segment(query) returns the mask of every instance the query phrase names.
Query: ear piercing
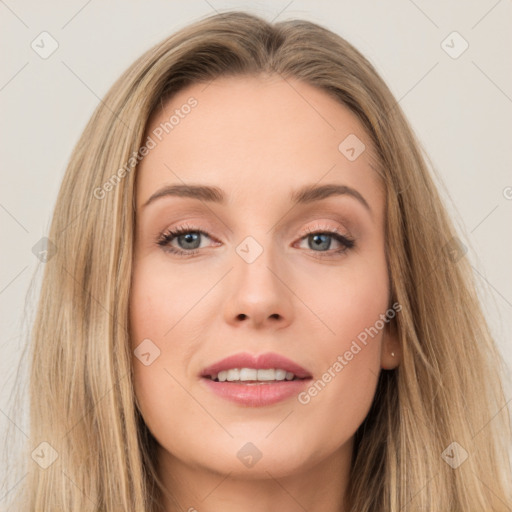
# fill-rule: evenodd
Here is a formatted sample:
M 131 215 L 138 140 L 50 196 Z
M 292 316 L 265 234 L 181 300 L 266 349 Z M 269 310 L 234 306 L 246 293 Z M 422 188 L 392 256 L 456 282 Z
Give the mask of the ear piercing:
M 395 353 L 393 352 L 391 352 L 391 356 L 394 357 L 395 355 Z

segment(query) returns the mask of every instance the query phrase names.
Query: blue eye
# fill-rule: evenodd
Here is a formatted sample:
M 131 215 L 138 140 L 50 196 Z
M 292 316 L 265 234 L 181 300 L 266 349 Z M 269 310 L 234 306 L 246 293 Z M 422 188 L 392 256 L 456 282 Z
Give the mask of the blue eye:
M 169 253 L 184 257 L 189 257 L 198 253 L 201 246 L 201 237 L 211 238 L 205 231 L 191 226 L 182 226 L 180 227 L 166 231 L 159 236 L 157 243 L 165 251 Z M 326 258 L 341 254 L 347 251 L 355 246 L 355 240 L 338 232 L 337 230 L 327 229 L 312 231 L 307 229 L 305 234 L 299 240 L 308 240 L 308 248 L 312 253 L 316 253 L 318 257 Z M 331 249 L 333 238 L 341 247 L 337 249 Z M 175 241 L 179 247 L 170 244 Z
M 179 240 L 181 245 L 183 249 L 195 249 L 199 248 L 201 239 L 202 233 L 196 232 L 186 232 L 188 233 L 181 234 L 177 236 L 178 242 Z
M 185 256 L 189 256 L 197 253 L 200 246 L 201 236 L 204 236 L 209 238 L 207 233 L 201 230 L 184 226 L 164 232 L 157 241 L 158 245 L 162 246 L 165 251 L 175 254 Z M 170 244 L 175 238 L 181 247 L 175 247 Z
M 308 234 L 304 239 L 307 239 L 309 248 L 315 252 L 319 252 L 315 249 L 320 249 L 320 252 L 325 252 L 331 248 L 332 242 L 333 239 L 341 245 L 341 248 L 334 251 L 336 253 L 344 252 L 354 246 L 354 241 L 336 232 L 328 231 L 317 231 Z

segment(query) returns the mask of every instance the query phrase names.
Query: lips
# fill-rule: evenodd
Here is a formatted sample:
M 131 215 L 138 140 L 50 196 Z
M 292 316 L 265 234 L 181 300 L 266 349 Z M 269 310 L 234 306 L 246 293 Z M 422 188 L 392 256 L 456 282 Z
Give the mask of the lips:
M 267 353 L 255 356 L 247 353 L 240 353 L 226 358 L 205 368 L 200 375 L 200 382 L 205 389 L 224 400 L 230 401 L 238 406 L 253 407 L 259 407 L 270 406 L 298 396 L 310 382 L 312 377 L 308 371 L 298 364 L 283 356 L 273 353 Z M 282 380 L 284 372 L 287 380 Z M 271 380 L 272 376 L 276 380 Z
M 266 353 L 258 355 L 252 355 L 248 353 L 239 353 L 228 357 L 217 362 L 207 367 L 201 372 L 200 376 L 205 378 L 216 379 L 219 373 L 234 369 L 241 369 L 245 368 L 259 370 L 280 369 L 292 374 L 298 379 L 306 379 L 311 378 L 311 374 L 300 365 L 281 355 L 274 353 Z

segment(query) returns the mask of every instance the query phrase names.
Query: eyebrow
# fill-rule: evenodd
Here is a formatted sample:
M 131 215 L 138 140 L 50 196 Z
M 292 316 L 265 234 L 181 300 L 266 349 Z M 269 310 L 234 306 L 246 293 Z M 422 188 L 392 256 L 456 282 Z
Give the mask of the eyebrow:
M 217 203 L 222 205 L 226 203 L 226 195 L 223 190 L 215 186 L 198 185 L 188 184 L 174 184 L 165 186 L 156 191 L 142 206 L 143 209 L 158 199 L 165 197 L 184 197 L 196 199 L 204 201 Z M 371 214 L 372 211 L 368 203 L 362 195 L 355 189 L 346 185 L 334 184 L 326 184 L 324 185 L 307 185 L 295 191 L 293 191 L 290 198 L 293 204 L 306 204 L 328 198 L 334 196 L 346 195 L 355 199 L 361 203 Z

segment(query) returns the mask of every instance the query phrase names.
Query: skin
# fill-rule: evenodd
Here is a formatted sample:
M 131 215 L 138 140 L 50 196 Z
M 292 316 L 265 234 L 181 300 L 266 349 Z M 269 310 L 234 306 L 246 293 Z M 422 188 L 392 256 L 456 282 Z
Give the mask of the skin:
M 136 238 L 130 306 L 132 349 L 149 338 L 161 353 L 148 367 L 133 357 L 136 400 L 147 425 L 159 444 L 158 467 L 161 478 L 182 509 L 202 512 L 260 510 L 342 512 L 355 431 L 369 412 L 380 370 L 396 368 L 402 358 L 393 321 L 385 325 L 308 404 L 301 404 L 296 396 L 270 406 L 247 407 L 227 401 L 208 390 L 198 375 L 206 366 L 237 352 L 277 352 L 295 361 L 319 379 L 365 328 L 373 326 L 390 305 L 384 234 L 385 199 L 376 173 L 373 147 L 360 122 L 350 110 L 320 90 L 299 81 L 274 76 L 222 77 L 208 85 L 196 84 L 181 91 L 150 118 L 148 135 L 193 96 L 199 102 L 144 158 L 139 167 L 136 186 Z M 156 243 L 160 233 L 184 224 L 207 232 L 193 257 L 178 257 Z M 184 197 L 163 197 L 143 207 L 148 198 L 165 184 L 208 184 L 222 188 L 228 197 L 225 205 Z M 357 190 L 369 204 L 371 212 L 350 195 L 334 196 L 307 204 L 293 206 L 288 195 L 304 184 L 344 184 Z M 354 247 L 341 254 L 334 251 L 344 247 L 332 237 L 319 250 L 305 230 L 336 230 L 356 240 Z M 349 134 L 355 134 L 367 148 L 355 161 L 349 161 L 337 148 Z M 241 258 L 235 248 L 249 235 L 264 249 L 252 264 Z M 262 453 L 262 459 L 248 469 L 236 454 L 249 441 Z M 186 240 L 177 238 L 170 245 L 188 251 Z M 167 497 L 163 504 L 167 512 L 178 510 Z

